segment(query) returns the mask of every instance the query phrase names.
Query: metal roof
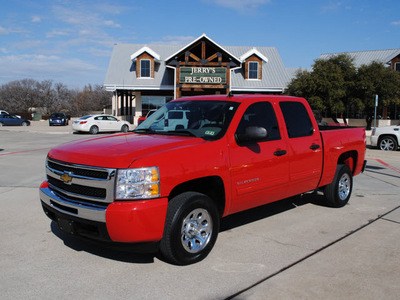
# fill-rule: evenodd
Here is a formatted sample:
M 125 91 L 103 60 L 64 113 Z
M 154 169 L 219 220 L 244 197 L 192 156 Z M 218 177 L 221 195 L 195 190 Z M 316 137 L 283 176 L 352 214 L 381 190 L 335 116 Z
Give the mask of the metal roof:
M 113 50 L 105 80 L 103 85 L 109 90 L 121 89 L 142 90 L 174 90 L 174 70 L 166 66 L 165 61 L 174 54 L 180 51 L 188 45 L 167 45 L 145 44 L 116 44 Z M 259 47 L 227 46 L 220 46 L 236 58 L 241 56 L 255 49 L 264 56 L 268 60 L 262 64 L 262 80 L 245 80 L 243 72 L 243 68 L 232 69 L 231 84 L 231 91 L 237 91 L 282 92 L 289 82 L 291 77 L 285 68 L 276 47 Z M 154 78 L 136 78 L 136 61 L 131 60 L 131 56 L 136 53 L 144 47 L 147 47 L 159 55 L 160 61 L 155 63 L 155 67 Z
M 334 56 L 342 54 L 346 54 L 354 59 L 354 64 L 357 68 L 363 65 L 367 65 L 375 61 L 379 62 L 383 64 L 390 64 L 391 60 L 400 54 L 400 48 L 396 49 L 376 50 L 367 51 L 347 52 L 335 53 L 321 54 L 320 59 L 328 59 Z

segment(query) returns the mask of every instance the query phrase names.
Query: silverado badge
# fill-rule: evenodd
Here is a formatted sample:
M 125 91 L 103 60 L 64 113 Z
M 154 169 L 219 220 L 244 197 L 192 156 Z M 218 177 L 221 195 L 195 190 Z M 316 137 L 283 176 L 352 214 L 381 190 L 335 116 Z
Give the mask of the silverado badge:
M 71 174 L 73 173 L 69 172 L 65 172 L 64 174 L 60 176 L 60 179 L 66 184 L 70 185 L 72 180 Z

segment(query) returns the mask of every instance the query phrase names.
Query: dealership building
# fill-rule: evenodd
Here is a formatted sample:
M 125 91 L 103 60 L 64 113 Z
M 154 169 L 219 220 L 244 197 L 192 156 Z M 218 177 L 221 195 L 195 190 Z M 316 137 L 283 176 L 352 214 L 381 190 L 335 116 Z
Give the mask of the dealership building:
M 197 95 L 257 93 L 262 94 L 282 94 L 291 78 L 292 70 L 285 67 L 276 48 L 270 47 L 221 46 L 204 34 L 187 45 L 125 44 L 115 44 L 104 84 L 106 90 L 113 92 L 112 103 L 112 114 L 136 124 L 138 117 L 145 114 L 151 109 L 157 109 L 169 101 L 178 98 Z

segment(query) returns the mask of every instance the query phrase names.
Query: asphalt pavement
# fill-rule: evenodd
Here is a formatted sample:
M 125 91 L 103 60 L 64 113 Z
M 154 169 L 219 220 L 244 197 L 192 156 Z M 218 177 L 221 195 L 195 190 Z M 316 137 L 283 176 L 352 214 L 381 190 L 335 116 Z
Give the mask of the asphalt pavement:
M 133 253 L 125 249 L 98 245 L 66 235 L 44 215 L 40 205 L 38 187 L 45 177 L 44 162 L 48 150 L 55 145 L 79 139 L 91 138 L 91 134 L 73 134 L 71 127 L 49 127 L 47 122 L 34 122 L 28 127 L 0 127 L 0 294 L 2 299 L 233 299 L 400 299 L 400 151 L 386 152 L 371 148 L 367 149 L 368 164 L 364 173 L 354 178 L 354 189 L 349 204 L 339 209 L 323 206 L 321 193 L 309 193 L 236 214 L 223 219 L 220 233 L 214 249 L 204 261 L 190 266 L 178 267 L 166 263 L 156 254 Z

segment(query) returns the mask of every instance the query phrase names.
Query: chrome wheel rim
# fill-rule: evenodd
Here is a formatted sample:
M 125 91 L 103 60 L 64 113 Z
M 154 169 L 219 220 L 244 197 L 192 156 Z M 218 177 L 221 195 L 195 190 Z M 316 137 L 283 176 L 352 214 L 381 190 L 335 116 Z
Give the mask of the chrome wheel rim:
M 392 140 L 390 139 L 385 139 L 383 140 L 382 140 L 380 145 L 382 150 L 392 151 L 394 148 L 394 144 Z
M 210 215 L 206 209 L 199 208 L 192 211 L 187 215 L 183 221 L 181 231 L 181 242 L 184 249 L 188 252 L 193 253 L 197 253 L 201 251 L 206 247 L 210 240 L 212 235 L 213 226 L 212 219 Z
M 351 188 L 351 180 L 350 176 L 346 173 L 342 175 L 339 181 L 338 192 L 340 200 L 344 200 L 349 196 Z

